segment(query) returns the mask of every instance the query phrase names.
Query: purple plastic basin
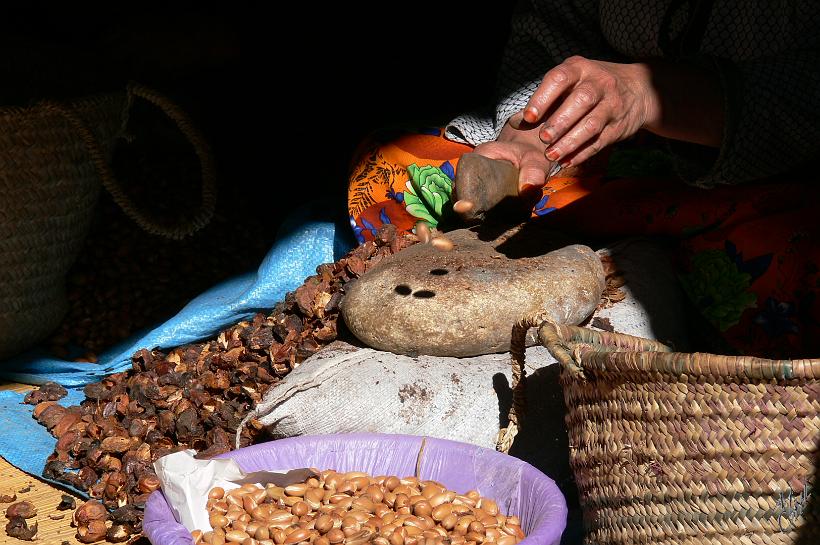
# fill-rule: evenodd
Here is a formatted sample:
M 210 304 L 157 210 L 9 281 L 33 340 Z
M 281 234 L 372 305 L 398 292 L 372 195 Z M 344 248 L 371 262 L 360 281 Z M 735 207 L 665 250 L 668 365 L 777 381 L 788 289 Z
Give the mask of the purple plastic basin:
M 495 500 L 506 514 L 518 514 L 527 537 L 522 545 L 558 545 L 566 524 L 567 510 L 565 499 L 554 481 L 526 462 L 498 452 L 468 444 L 427 437 L 420 465 L 420 478 L 435 480 L 460 493 L 473 489 Z M 222 455 L 234 459 L 246 472 L 307 467 L 345 471 L 364 471 L 374 475 L 391 475 L 404 476 L 414 474 L 423 438 L 418 436 L 359 433 L 294 437 L 252 446 Z M 162 491 L 156 491 L 147 500 L 143 525 L 144 533 L 154 545 L 189 545 L 193 543 L 190 533 L 176 521 Z

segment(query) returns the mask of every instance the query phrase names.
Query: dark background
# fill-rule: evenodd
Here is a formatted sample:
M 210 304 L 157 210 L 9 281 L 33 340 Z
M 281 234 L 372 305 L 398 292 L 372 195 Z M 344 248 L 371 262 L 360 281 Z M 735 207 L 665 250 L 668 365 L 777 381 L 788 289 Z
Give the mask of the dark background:
M 496 72 L 507 36 L 512 1 L 491 10 L 473 8 L 472 2 L 423 0 L 400 4 L 366 1 L 328 9 L 311 2 L 296 2 L 281 10 L 271 3 L 229 2 L 206 6 L 183 3 L 79 3 L 33 2 L 6 8 L 0 19 L 0 107 L 32 105 L 43 99 L 64 101 L 97 93 L 122 92 L 131 80 L 161 91 L 186 112 L 210 144 L 218 170 L 219 198 L 215 214 L 208 227 L 179 242 L 142 232 L 102 189 L 84 246 L 66 279 L 70 308 L 60 327 L 47 342 L 55 356 L 92 359 L 112 344 L 173 315 L 192 298 L 222 280 L 256 267 L 274 242 L 279 224 L 299 203 L 325 197 L 331 216 L 346 216 L 347 167 L 355 147 L 371 130 L 399 124 L 441 123 L 492 100 Z M 138 100 L 130 112 L 129 130 L 135 137 L 132 143 L 118 142 L 111 159 L 116 176 L 140 209 L 167 223 L 197 208 L 200 182 L 197 158 L 177 128 L 154 107 Z
M 492 99 L 493 80 L 506 36 L 512 2 L 503 3 L 494 10 L 474 9 L 471 2 L 422 0 L 385 8 L 385 2 L 355 2 L 340 8 L 323 8 L 312 2 L 295 2 L 279 13 L 274 5 L 223 2 L 216 6 L 129 4 L 125 6 L 36 3 L 14 10 L 0 20 L 0 57 L 3 63 L 0 105 L 24 105 L 42 98 L 61 98 L 122 89 L 128 80 L 135 80 L 167 94 L 187 112 L 208 138 L 219 166 L 223 188 L 221 206 L 248 206 L 251 213 L 276 214 L 283 209 L 279 202 L 304 199 L 317 192 L 334 191 L 343 204 L 347 162 L 356 143 L 373 128 L 416 120 L 441 122 Z

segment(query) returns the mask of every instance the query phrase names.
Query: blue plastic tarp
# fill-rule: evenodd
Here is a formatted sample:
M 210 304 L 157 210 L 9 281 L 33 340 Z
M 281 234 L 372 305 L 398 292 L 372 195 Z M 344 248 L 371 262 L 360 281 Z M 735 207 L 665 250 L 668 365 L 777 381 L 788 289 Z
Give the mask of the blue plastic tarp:
M 319 264 L 333 261 L 341 257 L 354 243 L 349 227 L 327 220 L 326 207 L 316 203 L 299 210 L 283 224 L 276 242 L 256 271 L 235 277 L 216 286 L 194 299 L 172 318 L 152 329 L 133 336 L 101 355 L 97 364 L 80 363 L 50 358 L 41 350 L 35 350 L 0 363 L 0 380 L 36 384 L 52 381 L 59 382 L 70 392 L 60 403 L 66 406 L 80 403 L 84 398 L 82 387 L 86 384 L 98 381 L 105 375 L 130 368 L 130 355 L 142 348 L 166 349 L 212 337 L 221 330 L 258 312 L 270 309 L 311 275 Z M 48 456 L 53 450 L 56 439 L 31 417 L 32 406 L 23 404 L 23 394 L 10 391 L 0 391 L 0 429 L 14 430 L 14 434 L 6 433 L 0 441 L 0 456 L 23 471 L 40 476 Z

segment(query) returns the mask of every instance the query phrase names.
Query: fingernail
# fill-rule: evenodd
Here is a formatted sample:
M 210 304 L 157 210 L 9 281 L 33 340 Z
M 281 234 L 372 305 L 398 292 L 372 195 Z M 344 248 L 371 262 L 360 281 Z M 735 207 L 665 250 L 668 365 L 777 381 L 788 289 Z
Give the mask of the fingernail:
M 560 156 L 560 152 L 558 150 L 554 149 L 548 149 L 545 154 L 548 159 L 552 161 L 556 161 L 558 160 Z
M 540 139 L 546 144 L 551 143 L 551 142 L 553 138 L 551 130 L 551 127 L 543 127 L 540 134 Z
M 539 116 L 538 110 L 534 107 L 528 107 L 524 114 L 525 119 L 529 122 L 532 123 L 536 122 Z
M 453 210 L 457 213 L 467 213 L 473 210 L 475 204 L 471 201 L 465 200 L 458 200 L 453 205 Z
M 432 234 L 430 229 L 427 223 L 423 221 L 420 221 L 415 224 L 416 235 L 421 243 L 425 244 L 429 242 L 432 238 Z
M 571 160 L 567 160 L 560 163 L 561 168 L 567 168 L 571 166 L 572 165 Z

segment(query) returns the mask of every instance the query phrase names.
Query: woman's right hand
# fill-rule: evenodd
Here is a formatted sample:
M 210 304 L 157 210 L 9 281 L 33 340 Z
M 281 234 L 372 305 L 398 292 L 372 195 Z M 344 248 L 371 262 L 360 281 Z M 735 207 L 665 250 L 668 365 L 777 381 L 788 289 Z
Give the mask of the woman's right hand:
M 519 193 L 526 193 L 542 186 L 546 183 L 547 175 L 554 163 L 548 160 L 545 155 L 547 145 L 542 142 L 539 136 L 540 124 L 536 125 L 528 124 L 523 117 L 523 112 L 518 112 L 506 123 L 497 140 L 478 145 L 473 151 L 488 158 L 510 161 L 519 171 Z

